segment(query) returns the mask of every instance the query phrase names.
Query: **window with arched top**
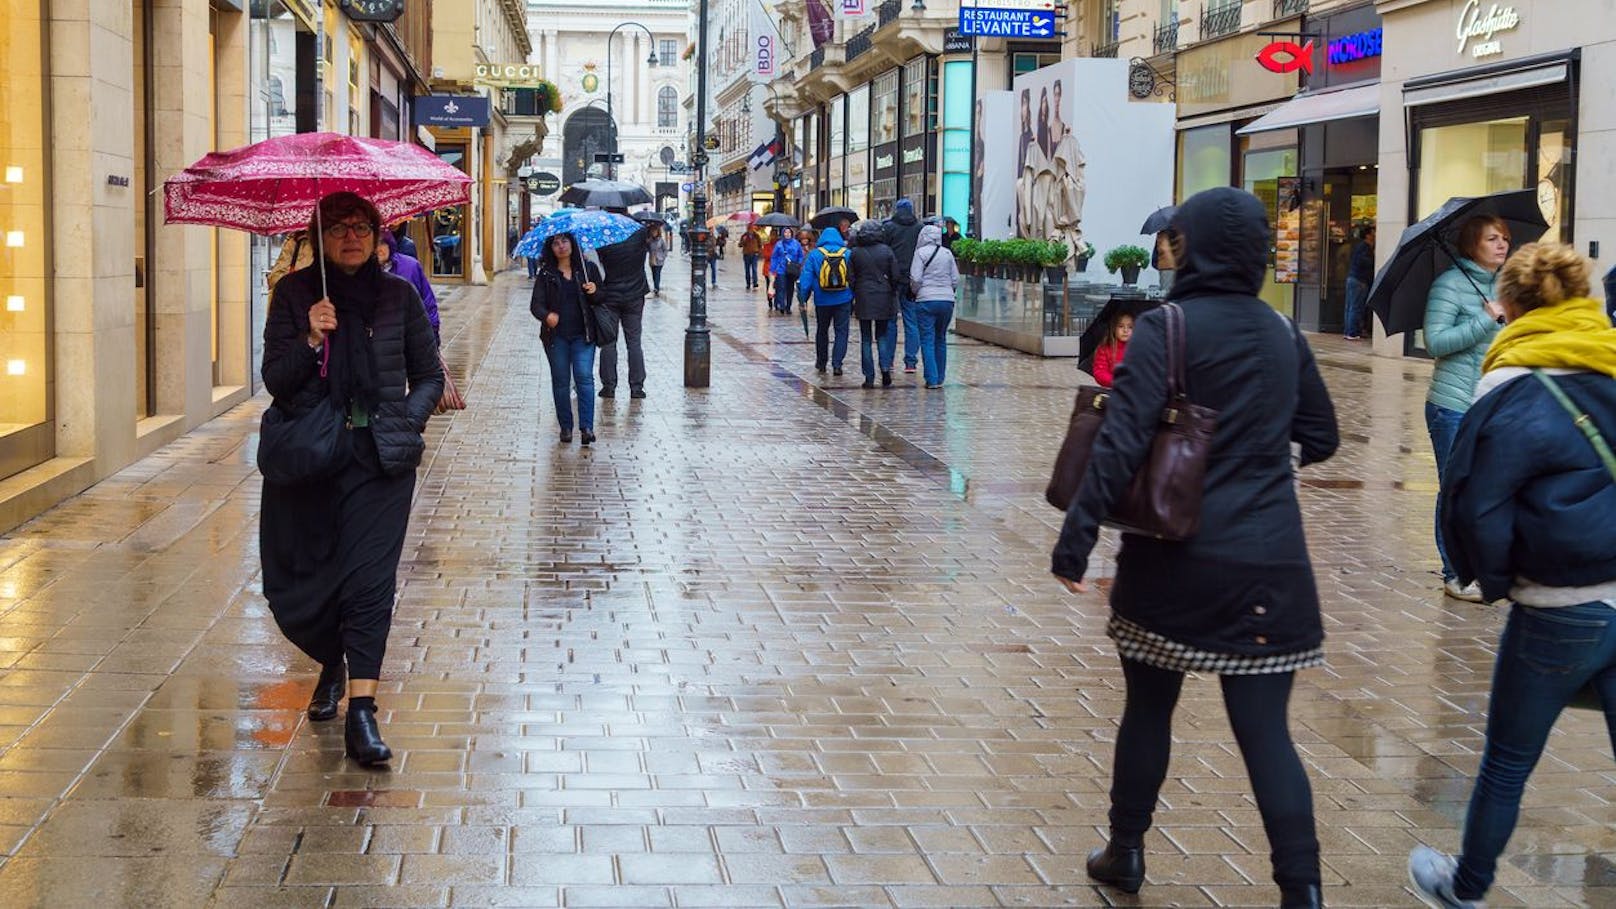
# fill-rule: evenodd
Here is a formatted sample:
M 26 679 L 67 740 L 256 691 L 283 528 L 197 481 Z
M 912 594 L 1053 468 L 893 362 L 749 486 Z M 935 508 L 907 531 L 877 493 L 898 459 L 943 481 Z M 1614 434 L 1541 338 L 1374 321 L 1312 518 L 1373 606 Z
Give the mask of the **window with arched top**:
M 675 128 L 677 124 L 677 118 L 678 98 L 676 89 L 671 86 L 664 86 L 658 91 L 657 102 L 657 124 L 659 128 Z

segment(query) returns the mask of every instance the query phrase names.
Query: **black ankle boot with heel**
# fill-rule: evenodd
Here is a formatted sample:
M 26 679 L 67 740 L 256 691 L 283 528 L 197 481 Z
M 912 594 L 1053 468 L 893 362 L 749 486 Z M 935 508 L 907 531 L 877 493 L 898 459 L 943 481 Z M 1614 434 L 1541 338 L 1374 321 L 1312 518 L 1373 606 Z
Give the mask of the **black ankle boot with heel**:
M 1106 847 L 1094 850 L 1089 854 L 1086 865 L 1087 874 L 1092 879 L 1117 888 L 1129 894 L 1135 894 L 1140 890 L 1145 878 L 1145 869 L 1142 846 L 1120 846 L 1113 840 Z
M 1287 889 L 1283 891 L 1280 909 L 1322 909 L 1323 905 L 1321 887 L 1315 883 L 1300 889 Z
M 321 673 L 308 706 L 308 715 L 311 721 L 325 721 L 335 718 L 346 688 L 346 671 L 343 663 L 339 660 L 334 666 L 324 666 Z
M 373 698 L 355 698 L 350 701 L 345 730 L 345 744 L 347 756 L 365 768 L 390 761 L 392 753 L 381 737 L 376 719 L 376 710 Z

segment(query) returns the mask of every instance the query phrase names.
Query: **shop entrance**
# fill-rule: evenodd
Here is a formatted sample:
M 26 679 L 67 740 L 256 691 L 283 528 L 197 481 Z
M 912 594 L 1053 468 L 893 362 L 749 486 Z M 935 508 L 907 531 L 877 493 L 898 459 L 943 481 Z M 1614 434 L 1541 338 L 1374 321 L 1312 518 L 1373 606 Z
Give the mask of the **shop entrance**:
M 1323 252 L 1323 272 L 1318 277 L 1320 296 L 1319 326 L 1320 331 L 1345 331 L 1346 285 L 1352 251 L 1360 241 L 1365 229 L 1375 224 L 1378 210 L 1377 175 L 1373 165 L 1354 166 L 1324 170 L 1322 178 L 1322 216 L 1310 243 L 1316 243 Z

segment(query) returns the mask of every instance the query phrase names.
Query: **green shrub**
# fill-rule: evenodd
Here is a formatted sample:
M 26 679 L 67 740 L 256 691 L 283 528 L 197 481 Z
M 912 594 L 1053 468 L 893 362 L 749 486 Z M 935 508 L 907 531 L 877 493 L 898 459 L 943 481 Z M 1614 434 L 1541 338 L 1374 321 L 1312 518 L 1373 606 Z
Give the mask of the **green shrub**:
M 1110 250 L 1105 254 L 1104 263 L 1109 273 L 1116 273 L 1122 268 L 1131 266 L 1143 268 L 1149 264 L 1150 258 L 1148 251 L 1138 245 L 1121 245 Z

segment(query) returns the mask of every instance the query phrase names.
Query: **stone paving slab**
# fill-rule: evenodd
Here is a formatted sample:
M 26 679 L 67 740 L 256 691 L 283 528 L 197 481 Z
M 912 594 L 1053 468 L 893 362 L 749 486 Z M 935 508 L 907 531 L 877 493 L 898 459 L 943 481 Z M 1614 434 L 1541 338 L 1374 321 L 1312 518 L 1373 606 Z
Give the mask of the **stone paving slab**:
M 264 605 L 257 569 L 255 431 L 261 396 L 0 539 L 0 891 L 7 906 L 1274 906 L 1266 846 L 1214 683 L 1187 685 L 1146 888 L 1135 898 L 1088 885 L 1081 857 L 1101 839 L 1120 688 L 1101 595 L 1066 596 L 1046 573 L 1058 517 L 1040 498 L 1078 376 L 1071 365 L 952 338 L 948 386 L 859 389 L 856 343 L 843 377 L 817 376 L 798 319 L 769 316 L 760 295 L 732 289 L 728 261 L 713 296 L 713 387 L 681 389 L 685 277 L 668 270 L 670 295 L 647 306 L 649 399 L 599 402 L 597 447 L 561 446 L 522 277 L 445 295 L 446 354 L 471 408 L 433 421 L 401 572 L 400 601 L 379 704 L 396 758 L 390 771 L 366 772 L 342 760 L 340 724 L 310 725 L 301 714 L 317 669 L 281 639 Z M 1369 358 L 1363 347 L 1324 337 L 1314 341 L 1343 420 L 1343 452 L 1300 480 L 1326 615 L 1329 666 L 1303 674 L 1295 698 L 1294 731 L 1314 779 L 1330 906 L 1412 906 L 1402 862 L 1415 841 L 1453 849 L 1478 754 L 1498 614 L 1440 598 L 1428 527 L 1436 480 L 1419 411 L 1428 365 Z M 1616 772 L 1601 725 L 1582 714 L 1563 717 L 1534 780 L 1490 906 L 1616 906 Z M 1103 587 L 1115 541 L 1107 537 L 1094 567 Z

